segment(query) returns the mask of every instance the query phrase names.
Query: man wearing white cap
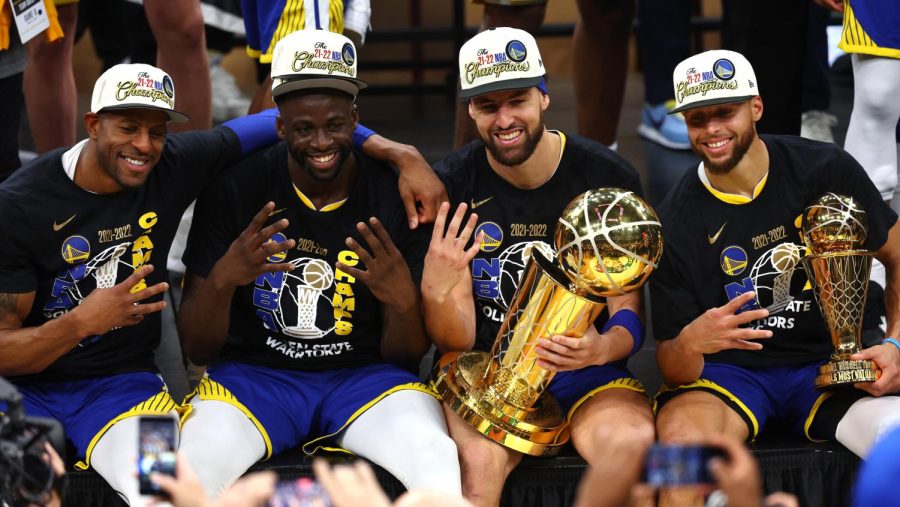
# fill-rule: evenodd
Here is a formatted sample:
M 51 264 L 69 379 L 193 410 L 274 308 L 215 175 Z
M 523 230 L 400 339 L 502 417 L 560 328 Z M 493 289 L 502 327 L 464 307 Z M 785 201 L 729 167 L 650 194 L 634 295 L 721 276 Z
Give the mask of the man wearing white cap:
M 712 433 L 720 433 L 752 441 L 771 419 L 782 419 L 795 432 L 813 440 L 837 440 L 862 457 L 881 431 L 898 421 L 900 404 L 892 394 L 900 390 L 900 343 L 893 339 L 900 331 L 900 231 L 895 213 L 886 206 L 858 163 L 838 147 L 793 136 L 757 135 L 755 125 L 763 113 L 763 103 L 752 67 L 740 53 L 718 50 L 695 55 L 678 64 L 673 74 L 677 111 L 685 115 L 692 148 L 701 159 L 696 171 L 687 174 L 659 208 L 666 239 L 666 251 L 651 282 L 653 330 L 658 343 L 658 358 L 666 386 L 657 398 L 658 410 L 657 430 L 661 441 L 691 440 Z M 801 263 L 800 224 L 805 209 L 827 192 L 850 195 L 866 212 L 869 233 L 862 248 L 874 251 L 890 270 L 886 299 L 888 321 L 886 342 L 866 349 L 852 359 L 872 359 L 882 371 L 877 382 L 855 384 L 856 389 L 816 391 L 813 384 L 819 368 L 834 348 Z M 864 329 L 877 328 L 877 319 L 865 319 Z
M 169 75 L 154 66 L 135 64 L 114 66 L 98 78 L 84 122 L 89 137 L 71 148 L 53 151 L 28 164 L 0 186 L 0 364 L 0 375 L 9 377 L 22 393 L 27 414 L 58 419 L 83 460 L 79 467 L 91 466 L 131 503 L 140 502 L 135 473 L 137 430 L 135 415 L 174 414 L 178 404 L 169 396 L 153 362 L 153 351 L 160 339 L 160 310 L 164 307 L 165 269 L 152 269 L 165 259 L 183 211 L 222 167 L 240 159 L 243 150 L 253 151 L 267 141 L 246 135 L 251 130 L 271 130 L 271 117 L 249 118 L 212 131 L 166 136 L 167 122 L 185 122 L 186 117 L 175 110 L 175 88 Z
M 444 234 L 450 206 L 444 203 L 436 221 L 421 283 L 427 330 L 440 352 L 491 349 L 514 293 L 529 252 L 535 247 L 552 256 L 552 234 L 563 209 L 578 194 L 597 187 L 619 187 L 640 193 L 638 174 L 626 161 L 600 143 L 545 128 L 543 116 L 551 101 L 545 87 L 545 71 L 535 39 L 522 29 L 498 28 L 479 33 L 460 49 L 461 99 L 465 99 L 481 138 L 451 154 L 437 166 L 453 203 L 460 203 Z M 558 373 L 548 387 L 567 415 L 576 449 L 591 463 L 603 444 L 599 436 L 613 427 L 626 430 L 628 437 L 648 444 L 653 438 L 653 422 L 648 399 L 639 381 L 628 371 L 624 363 L 628 356 L 640 349 L 644 334 L 638 293 L 609 299 L 608 316 L 597 320 L 582 339 L 555 336 L 538 344 L 539 365 Z M 460 451 L 465 496 L 479 505 L 497 505 L 506 477 L 521 459 L 521 454 L 488 440 L 445 406 L 450 431 Z M 475 236 L 475 243 L 466 250 L 466 243 Z M 468 207 L 474 212 L 463 221 Z
M 458 496 L 461 492 L 457 454 L 434 393 L 405 368 L 415 367 L 430 345 L 424 333 L 416 284 L 427 245 L 426 230 L 410 231 L 392 170 L 387 166 L 351 148 L 351 140 L 358 118 L 354 97 L 365 84 L 357 78 L 356 48 L 345 36 L 325 31 L 303 30 L 279 40 L 273 53 L 273 96 L 279 108 L 278 131 L 283 141 L 242 161 L 199 202 L 184 259 L 188 272 L 179 322 L 186 353 L 198 364 L 213 362 L 190 402 L 192 409 L 184 424 L 181 447 L 209 495 L 214 495 L 259 460 L 300 445 L 306 453 L 338 448 L 363 456 L 390 471 L 408 488 L 432 489 Z

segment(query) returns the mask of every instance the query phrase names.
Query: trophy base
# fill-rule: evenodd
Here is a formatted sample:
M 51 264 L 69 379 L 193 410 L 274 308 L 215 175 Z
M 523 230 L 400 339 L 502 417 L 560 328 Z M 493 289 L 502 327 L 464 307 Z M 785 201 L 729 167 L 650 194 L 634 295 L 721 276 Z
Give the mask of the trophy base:
M 569 427 L 556 400 L 547 392 L 542 393 L 536 403 L 529 410 L 516 408 L 480 383 L 492 360 L 487 352 L 445 353 L 436 367 L 433 384 L 437 392 L 452 410 L 480 433 L 500 444 L 516 451 L 535 456 L 554 456 L 569 439 Z
M 817 389 L 826 389 L 859 382 L 873 382 L 878 379 L 879 370 L 873 361 L 867 360 L 854 361 L 852 360 L 837 360 L 834 359 L 819 367 L 819 373 L 815 380 L 815 385 Z

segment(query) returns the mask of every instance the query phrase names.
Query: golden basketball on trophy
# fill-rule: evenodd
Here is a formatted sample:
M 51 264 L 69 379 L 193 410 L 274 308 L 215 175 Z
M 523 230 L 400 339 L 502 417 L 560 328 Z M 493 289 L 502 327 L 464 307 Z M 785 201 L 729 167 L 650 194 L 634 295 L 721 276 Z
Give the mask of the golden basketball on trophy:
M 849 196 L 827 193 L 805 210 L 802 221 L 802 235 L 808 251 L 802 262 L 809 278 L 814 287 L 814 295 L 828 327 L 834 349 L 830 361 L 821 366 L 815 384 L 820 390 L 858 382 L 872 382 L 876 380 L 879 372 L 874 362 L 869 360 L 855 361 L 850 359 L 851 355 L 861 350 L 861 336 L 863 316 L 874 252 L 861 249 L 867 235 L 867 224 L 865 211 Z
M 535 349 L 539 340 L 556 335 L 582 337 L 606 305 L 605 297 L 622 295 L 638 289 L 657 265 L 663 246 L 661 225 L 653 209 L 631 191 L 615 188 L 602 188 L 585 192 L 570 202 L 559 219 L 554 236 L 556 263 L 546 257 L 536 248 L 532 248 L 528 262 L 490 353 L 478 351 L 445 354 L 436 367 L 434 385 L 448 406 L 479 432 L 506 447 L 531 455 L 554 455 L 570 438 L 566 416 L 546 389 L 555 373 L 538 366 Z

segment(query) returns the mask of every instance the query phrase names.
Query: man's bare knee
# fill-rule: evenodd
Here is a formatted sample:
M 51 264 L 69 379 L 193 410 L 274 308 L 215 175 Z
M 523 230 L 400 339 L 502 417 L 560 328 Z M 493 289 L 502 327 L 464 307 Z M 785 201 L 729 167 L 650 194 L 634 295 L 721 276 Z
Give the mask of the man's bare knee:
M 679 395 L 673 398 L 660 409 L 656 419 L 657 434 L 660 442 L 690 442 L 703 441 L 710 433 L 727 434 L 739 439 L 746 440 L 749 434 L 749 430 L 740 415 L 713 394 L 701 391 L 690 391 Z

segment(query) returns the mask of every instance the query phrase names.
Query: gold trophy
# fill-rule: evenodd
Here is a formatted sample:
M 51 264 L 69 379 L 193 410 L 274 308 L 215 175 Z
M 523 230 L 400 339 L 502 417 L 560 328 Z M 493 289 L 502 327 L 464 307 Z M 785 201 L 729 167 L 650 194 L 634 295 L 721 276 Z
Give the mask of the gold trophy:
M 531 248 L 530 257 L 490 353 L 478 351 L 448 353 L 442 357 L 435 371 L 434 386 L 448 406 L 479 432 L 506 447 L 531 455 L 554 455 L 569 439 L 569 429 L 559 405 L 545 389 L 555 374 L 538 366 L 535 348 L 539 339 L 559 335 L 581 338 L 606 305 L 604 297 L 622 295 L 638 289 L 656 266 L 662 251 L 661 225 L 653 209 L 631 191 L 615 188 L 602 188 L 589 191 L 575 198 L 565 209 L 556 227 L 554 239 L 557 256 L 555 264 L 535 248 Z
M 872 360 L 850 360 L 851 355 L 861 350 L 861 331 L 870 273 L 874 253 L 861 249 L 867 234 L 867 224 L 865 212 L 851 197 L 829 193 L 824 195 L 814 204 L 805 210 L 802 223 L 802 234 L 808 253 L 803 259 L 803 264 L 809 278 L 814 285 L 814 295 L 829 329 L 834 350 L 828 363 L 821 366 L 815 381 L 816 388 L 825 389 L 858 382 L 875 382 L 880 372 Z

